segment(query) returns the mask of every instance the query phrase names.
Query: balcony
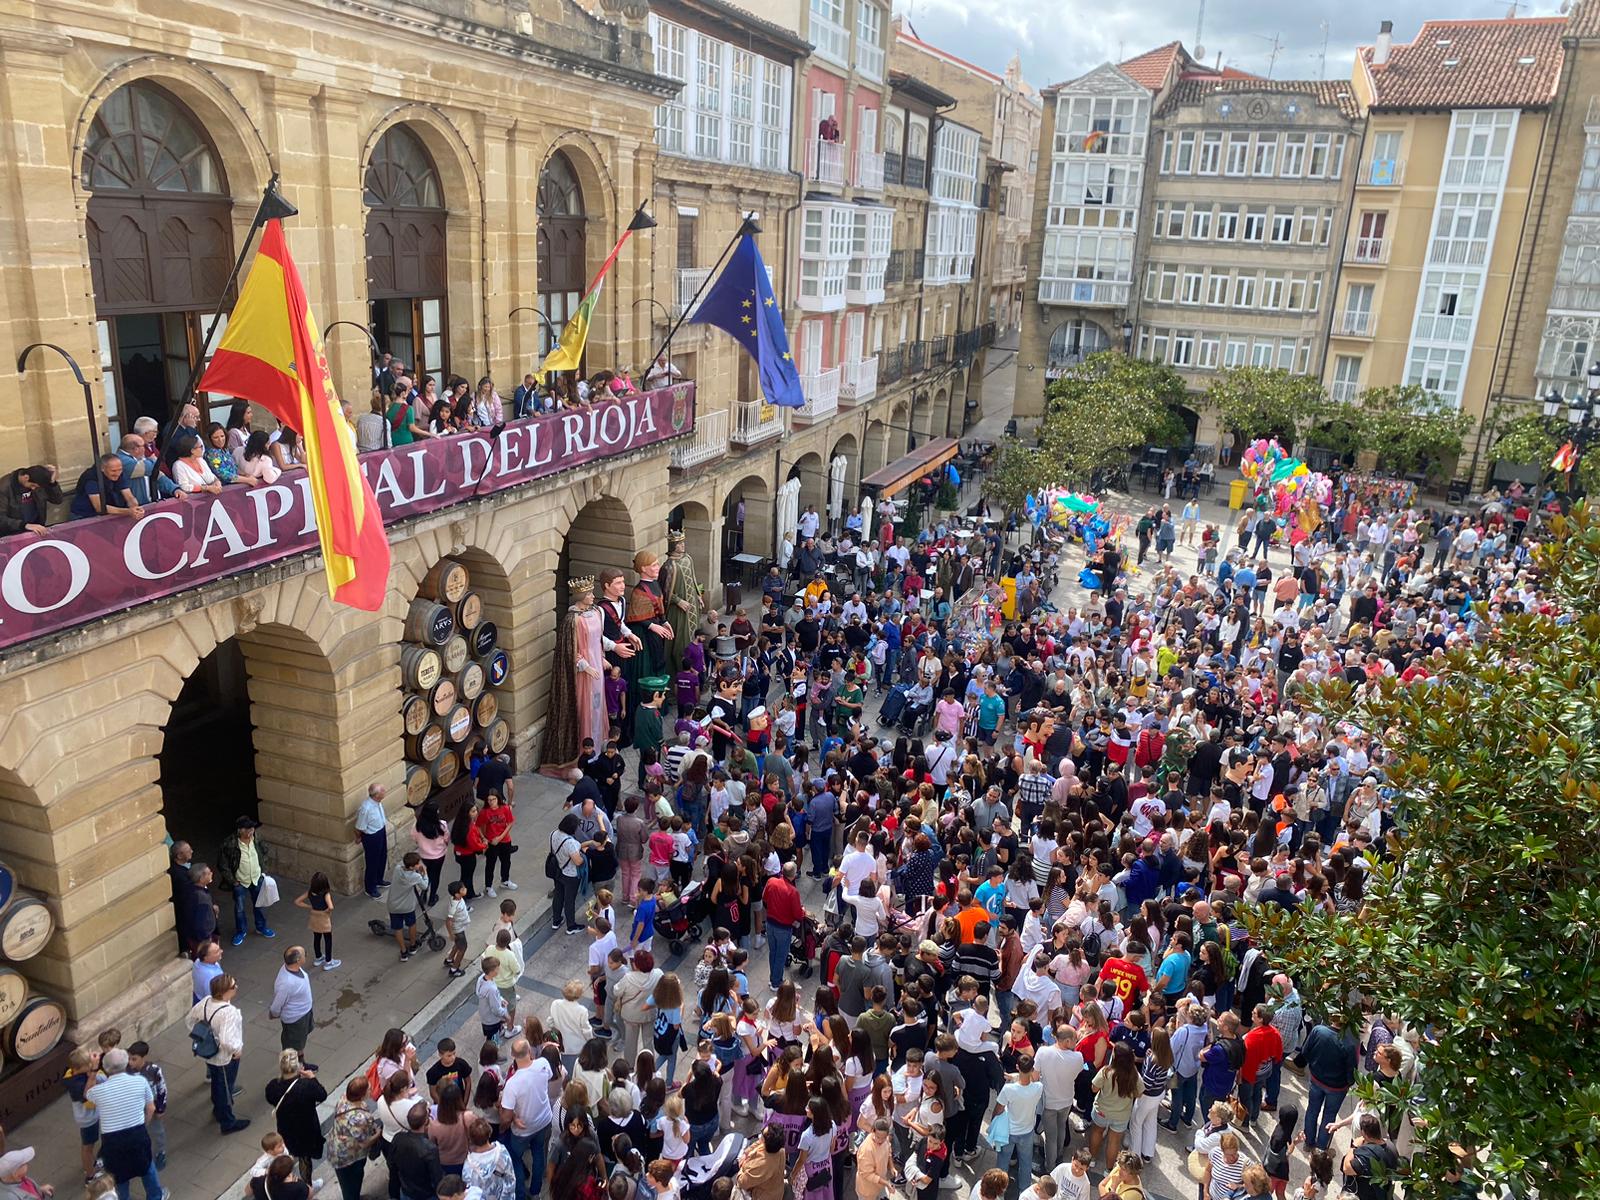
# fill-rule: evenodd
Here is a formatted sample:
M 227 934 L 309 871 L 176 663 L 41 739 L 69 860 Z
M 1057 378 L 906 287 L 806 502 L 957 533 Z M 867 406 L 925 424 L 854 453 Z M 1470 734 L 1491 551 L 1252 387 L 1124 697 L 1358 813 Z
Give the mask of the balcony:
M 815 374 L 804 374 L 800 376 L 806 403 L 794 411 L 795 419 L 809 423 L 825 420 L 837 412 L 842 370 L 838 366 Z
M 842 143 L 818 139 L 810 141 L 807 168 L 807 177 L 810 181 L 833 186 L 842 186 L 844 182 L 844 155 Z
M 926 267 L 926 251 L 922 249 L 916 249 L 913 255 L 911 271 L 907 278 L 907 282 L 919 282 L 924 279 Z
M 1425 314 L 1417 318 L 1414 334 L 1415 340 L 1458 345 L 1466 345 L 1471 339 L 1473 318 L 1469 316 L 1453 315 Z
M 1402 185 L 1406 165 L 1404 159 L 1390 158 L 1373 158 L 1362 164 L 1358 172 L 1356 183 L 1358 187 L 1395 187 Z
M 879 360 L 877 355 L 855 362 L 848 362 L 843 365 L 843 374 L 839 387 L 839 401 L 852 405 L 859 404 L 869 399 L 876 393 L 878 377 Z
M 219 494 L 147 504 L 141 520 L 109 514 L 51 526 L 43 536 L 25 533 L 0 538 L 0 563 L 6 566 L 6 591 L 0 647 L 25 643 L 230 577 L 243 590 L 266 582 L 252 578 L 262 567 L 320 553 L 305 470 L 295 467 L 275 483 L 255 488 L 227 487 Z M 379 518 L 387 527 L 457 506 L 486 502 L 498 492 L 507 500 L 573 486 L 563 473 L 597 467 L 610 459 L 650 452 L 664 456 L 696 426 L 694 382 L 606 400 L 587 407 L 508 421 L 493 440 L 485 433 L 465 434 L 360 454 L 357 467 L 375 487 Z M 215 544 L 220 529 L 246 552 L 204 554 L 198 548 Z
M 1390 240 L 1385 237 L 1356 237 L 1351 240 L 1347 248 L 1346 261 L 1352 264 L 1367 265 L 1382 265 L 1388 262 L 1390 251 Z
M 676 271 L 676 294 L 673 312 L 674 317 L 686 315 L 696 294 L 710 276 L 711 268 L 681 268 Z
M 995 322 L 987 322 L 980 329 L 980 345 L 985 347 L 992 346 L 995 342 L 997 330 L 997 326 Z
M 1472 266 L 1482 265 L 1487 259 L 1488 240 L 1483 238 L 1456 238 L 1442 237 L 1431 239 L 1427 262 L 1431 265 Z
M 947 334 L 928 341 L 928 363 L 930 368 L 936 368 L 942 366 L 948 361 L 950 354 L 950 339 Z
M 886 386 L 897 382 L 902 378 L 905 367 L 905 347 L 895 347 L 894 349 L 883 351 L 878 355 L 877 382 Z
M 727 455 L 729 445 L 729 413 L 724 409 L 702 414 L 696 421 L 690 438 L 673 444 L 669 464 L 672 469 L 686 471 Z
M 896 250 L 891 252 L 885 271 L 885 285 L 899 284 L 904 281 L 910 252 L 906 250 Z
M 1059 304 L 1063 305 L 1124 307 L 1128 304 L 1131 284 L 1127 282 L 1085 279 L 1040 279 L 1038 298 L 1041 304 Z
M 858 31 L 856 61 L 856 68 L 858 73 L 873 81 L 880 81 L 884 78 L 885 62 L 886 58 L 884 48 L 863 40 L 863 35 Z
M 859 189 L 876 192 L 882 192 L 885 184 L 885 153 L 861 149 L 856 152 L 854 186 Z
M 733 445 L 748 448 L 780 436 L 784 433 L 784 423 L 781 409 L 763 400 L 736 402 L 732 408 L 732 427 L 728 440 Z
M 903 182 L 904 161 L 903 157 L 897 153 L 886 152 L 884 173 L 886 184 L 899 185 Z
M 1330 397 L 1335 404 L 1354 404 L 1359 397 L 1360 385 L 1352 381 L 1334 381 L 1329 390 Z
M 1373 336 L 1375 324 L 1374 314 L 1370 311 L 1346 310 L 1338 315 L 1335 330 L 1336 335 L 1342 336 L 1366 338 Z
M 921 373 L 926 365 L 927 343 L 923 341 L 915 341 L 908 344 L 906 348 L 905 365 L 905 376 L 913 376 Z
M 851 260 L 846 280 L 845 301 L 847 305 L 873 305 L 882 303 L 885 297 L 884 289 L 886 269 L 886 258 L 861 258 Z
M 904 186 L 916 188 L 923 188 L 927 186 L 927 167 L 926 160 L 922 158 L 907 156 L 904 161 L 904 168 L 902 182 Z

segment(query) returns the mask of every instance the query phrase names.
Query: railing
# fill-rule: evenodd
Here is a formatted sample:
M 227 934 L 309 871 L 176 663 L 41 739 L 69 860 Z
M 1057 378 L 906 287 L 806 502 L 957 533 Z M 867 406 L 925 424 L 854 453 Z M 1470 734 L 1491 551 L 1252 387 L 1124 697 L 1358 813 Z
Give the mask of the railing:
M 857 71 L 868 78 L 878 82 L 884 78 L 885 52 L 882 47 L 861 41 L 858 33 L 856 60 Z
M 981 328 L 980 332 L 981 336 L 980 340 L 980 344 L 985 347 L 992 346 L 995 342 L 997 330 L 997 326 L 995 322 L 987 322 Z
M 907 282 L 915 282 L 920 281 L 925 277 L 926 263 L 926 249 L 917 249 L 914 253 L 911 273 L 908 277 Z
M 1396 158 L 1372 158 L 1362 165 L 1357 177 L 1358 186 L 1382 187 L 1399 186 L 1403 183 L 1405 168 L 1405 160 Z
M 947 334 L 942 336 L 929 340 L 928 362 L 930 367 L 938 367 L 944 365 L 950 355 L 950 339 Z
M 903 182 L 904 160 L 900 153 L 886 152 L 884 169 L 885 183 L 897 186 Z
M 695 295 L 711 274 L 711 268 L 681 268 L 676 271 L 676 301 L 673 312 L 676 317 L 686 314 Z
M 800 375 L 805 400 L 804 404 L 793 412 L 799 420 L 816 421 L 825 419 L 837 412 L 842 369 L 837 366 L 813 375 Z
M 810 153 L 808 165 L 808 178 L 816 182 L 840 186 L 844 183 L 844 161 L 843 148 L 840 143 L 817 138 L 810 143 Z
M 1465 344 L 1470 338 L 1472 331 L 1472 320 L 1471 316 L 1425 314 L 1417 318 L 1414 337 L 1419 340 L 1457 344 Z
M 910 376 L 918 374 L 923 371 L 926 363 L 927 345 L 926 341 L 913 341 L 906 346 L 905 375 Z
M 1337 404 L 1354 404 L 1358 398 L 1360 389 L 1359 383 L 1347 381 L 1335 381 L 1330 388 L 1330 397 Z
M 905 186 L 918 188 L 927 186 L 927 165 L 925 159 L 917 157 L 907 156 L 904 161 L 904 168 L 902 181 Z
M 1346 260 L 1352 263 L 1375 265 L 1387 263 L 1390 251 L 1390 242 L 1387 237 L 1354 237 L 1347 248 Z
M 976 354 L 982 343 L 982 329 L 973 329 L 958 333 L 954 340 L 954 360 L 971 360 Z
M 673 444 L 670 459 L 670 467 L 680 470 L 688 470 L 727 454 L 729 443 L 729 414 L 726 409 L 702 413 L 696 421 L 691 438 Z
M 899 381 L 904 373 L 905 347 L 897 347 L 891 350 L 881 352 L 878 356 L 877 382 L 886 386 Z
M 782 413 L 778 407 L 763 400 L 736 402 L 732 408 L 732 429 L 729 435 L 730 444 L 749 447 L 782 435 L 784 428 Z
M 840 66 L 845 67 L 849 65 L 848 53 L 850 37 L 848 30 L 833 22 L 813 14 L 809 23 L 809 36 L 818 55 L 831 60 Z
M 1370 311 L 1361 311 L 1347 310 L 1339 315 L 1337 333 L 1346 336 L 1367 337 L 1372 335 L 1374 324 L 1374 314 Z
M 843 376 L 839 386 L 839 400 L 860 404 L 874 395 L 877 389 L 879 358 L 875 355 L 856 362 L 848 362 L 843 365 Z
M 891 251 L 885 271 L 885 284 L 898 284 L 904 280 L 910 252 L 904 249 Z
M 883 152 L 877 152 L 861 149 L 856 152 L 855 187 L 872 191 L 882 191 L 884 187 L 885 156 Z
M 1481 265 L 1486 261 L 1488 244 L 1487 238 L 1449 238 L 1432 238 L 1427 261 L 1431 264 L 1460 265 Z
M 1127 305 L 1131 286 L 1130 282 L 1082 279 L 1040 279 L 1038 298 L 1041 304 L 1103 305 L 1123 307 Z

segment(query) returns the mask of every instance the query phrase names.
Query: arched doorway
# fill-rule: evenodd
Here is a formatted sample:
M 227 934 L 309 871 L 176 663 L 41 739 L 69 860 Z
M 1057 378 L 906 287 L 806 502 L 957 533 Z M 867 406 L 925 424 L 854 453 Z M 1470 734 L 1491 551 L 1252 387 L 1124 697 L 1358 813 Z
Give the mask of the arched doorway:
M 740 553 L 770 558 L 774 548 L 772 521 L 773 492 L 767 478 L 751 475 L 743 478 L 729 489 L 723 505 L 723 531 L 722 540 L 723 578 L 729 580 L 737 578 L 736 564 L 730 564 L 728 560 Z
M 719 557 L 715 552 L 716 543 L 715 526 L 707 506 L 697 502 L 687 501 L 672 508 L 668 518 L 668 530 L 681 532 L 685 540 L 685 551 L 694 561 L 698 578 L 709 598 L 720 575 Z
M 631 515 L 623 501 L 611 495 L 601 495 L 587 503 L 575 517 L 566 534 L 559 560 L 556 581 L 556 613 L 558 618 L 570 605 L 568 580 L 584 576 L 597 576 L 602 569 L 612 568 L 631 573 L 633 556 L 639 548 Z
M 1052 333 L 1049 344 L 1047 366 L 1057 370 L 1075 365 L 1089 355 L 1113 348 L 1111 338 L 1099 325 L 1090 319 L 1080 318 L 1060 323 Z
M 950 420 L 950 392 L 942 386 L 935 394 L 931 409 L 931 434 L 935 437 L 947 437 Z
M 799 502 L 802 514 L 807 506 L 814 506 L 826 523 L 827 487 L 827 468 L 820 454 L 813 452 L 802 455 L 790 468 L 785 479 L 798 479 L 800 484 Z
M 836 525 L 841 524 L 844 517 L 855 510 L 858 498 L 860 474 L 860 456 L 855 435 L 848 433 L 838 438 L 828 456 L 828 519 Z M 842 476 L 837 464 L 842 459 Z
M 869 475 L 883 467 L 888 462 L 888 446 L 887 429 L 883 422 L 874 420 L 869 423 L 866 430 L 860 469 L 861 476 Z
M 170 422 L 197 357 L 205 329 L 214 313 L 232 303 L 223 292 L 234 256 L 231 225 L 232 202 L 215 145 L 197 118 L 172 93 L 142 79 L 114 90 L 91 120 L 81 166 L 81 183 L 90 193 L 86 224 L 110 440 L 113 447 L 141 416 L 153 417 L 164 427 Z M 232 398 L 201 398 L 202 404 L 225 408 Z
M 536 201 L 538 306 L 548 321 L 541 324 L 541 356 L 548 354 L 564 326 L 576 310 L 588 285 L 585 230 L 586 220 L 582 190 L 569 159 L 559 151 L 549 159 L 539 178 Z
M 920 445 L 929 439 L 933 433 L 933 408 L 929 394 L 925 392 L 916 393 L 913 399 L 913 417 L 912 424 L 915 436 L 915 444 Z
M 366 245 L 369 322 L 378 345 L 406 363 L 418 381 L 425 374 L 435 375 L 443 392 L 448 367 L 446 221 L 444 192 L 435 163 L 421 139 L 403 123 L 385 130 L 374 147 L 365 172 L 363 203 L 367 206 Z

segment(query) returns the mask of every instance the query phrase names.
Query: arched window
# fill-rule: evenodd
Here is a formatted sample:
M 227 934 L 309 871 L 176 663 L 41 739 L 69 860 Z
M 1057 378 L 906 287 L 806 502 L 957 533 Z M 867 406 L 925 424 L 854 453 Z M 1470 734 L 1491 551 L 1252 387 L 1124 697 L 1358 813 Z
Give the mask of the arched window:
M 540 340 L 541 354 L 548 354 L 561 330 L 577 308 L 587 285 L 586 218 L 581 186 L 567 156 L 558 152 L 551 157 L 540 175 L 536 194 L 538 306 L 548 322 L 541 322 Z
M 1049 346 L 1048 367 L 1057 369 L 1073 365 L 1090 355 L 1111 348 L 1110 336 L 1093 321 L 1084 319 L 1076 319 L 1059 324 L 1052 334 Z
M 370 326 L 378 345 L 404 362 L 413 380 L 419 383 L 425 373 L 435 375 L 441 392 L 445 391 L 447 295 L 446 221 L 444 193 L 435 163 L 416 131 L 400 123 L 383 132 L 374 146 L 364 176 L 363 201 L 367 207 L 366 244 Z
M 115 90 L 92 117 L 79 169 L 81 183 L 90 192 L 85 228 L 93 284 L 107 429 L 114 444 L 139 417 L 150 416 L 165 428 L 185 387 L 211 316 L 232 301 L 223 294 L 232 261 L 232 204 L 218 151 L 200 121 L 174 95 L 143 79 Z M 213 400 L 201 396 L 202 411 Z

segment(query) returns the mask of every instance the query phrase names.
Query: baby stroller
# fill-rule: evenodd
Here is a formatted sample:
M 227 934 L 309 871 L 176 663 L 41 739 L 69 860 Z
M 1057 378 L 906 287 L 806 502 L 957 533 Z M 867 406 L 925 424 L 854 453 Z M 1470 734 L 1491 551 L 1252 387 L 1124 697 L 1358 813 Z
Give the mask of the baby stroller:
M 732 1178 L 739 1169 L 739 1159 L 747 1140 L 743 1134 L 733 1131 L 726 1134 L 708 1154 L 691 1157 L 684 1162 L 683 1173 L 685 1184 L 683 1200 L 710 1200 L 713 1185 L 718 1178 Z
M 446 937 L 436 930 L 430 912 L 424 903 L 425 897 L 421 889 L 414 889 L 417 899 L 417 909 L 421 930 L 417 940 L 418 945 L 425 943 L 430 950 L 441 953 L 446 947 Z M 387 921 L 374 918 L 368 921 L 368 928 L 373 935 L 386 938 L 391 937 L 393 933 Z
M 701 936 L 700 924 L 704 914 L 699 911 L 703 881 L 696 880 L 690 883 L 675 899 L 671 904 L 659 910 L 656 918 L 657 932 L 667 937 L 670 951 L 676 955 L 683 953 L 688 943 L 698 941 Z
M 816 920 L 807 914 L 796 926 L 790 946 L 789 961 L 794 967 L 798 978 L 807 978 L 812 974 L 814 961 L 820 944 L 820 933 Z

